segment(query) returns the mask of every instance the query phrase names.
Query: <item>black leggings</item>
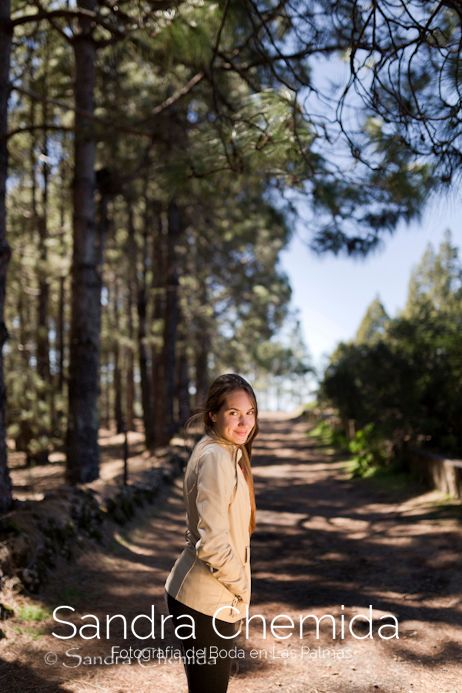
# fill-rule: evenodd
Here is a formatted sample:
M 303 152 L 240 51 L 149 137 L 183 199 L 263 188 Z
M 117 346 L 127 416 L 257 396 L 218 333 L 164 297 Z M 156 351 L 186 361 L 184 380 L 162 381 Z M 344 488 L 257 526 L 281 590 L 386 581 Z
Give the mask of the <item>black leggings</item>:
M 213 618 L 187 606 L 178 601 L 165 592 L 168 610 L 173 617 L 173 627 L 189 624 L 189 619 L 181 619 L 177 621 L 178 615 L 187 614 L 194 618 L 195 630 L 195 638 L 178 639 L 181 646 L 188 685 L 188 693 L 226 693 L 228 686 L 232 661 L 229 655 L 230 650 L 234 648 L 236 643 L 235 638 L 224 639 L 214 630 L 212 622 Z M 215 618 L 216 629 L 225 636 L 230 636 L 237 633 L 239 623 L 229 623 Z M 179 629 L 178 634 L 186 633 L 186 628 Z M 219 651 L 219 656 L 212 656 Z

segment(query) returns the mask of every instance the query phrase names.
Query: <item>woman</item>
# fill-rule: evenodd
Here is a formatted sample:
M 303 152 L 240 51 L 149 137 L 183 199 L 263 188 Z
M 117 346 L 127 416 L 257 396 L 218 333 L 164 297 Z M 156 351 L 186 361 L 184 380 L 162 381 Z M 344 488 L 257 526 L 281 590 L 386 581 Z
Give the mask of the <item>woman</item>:
M 250 602 L 251 586 L 250 563 L 250 537 L 255 528 L 255 499 L 250 461 L 252 443 L 258 432 L 258 415 L 256 398 L 253 389 L 245 379 L 236 374 L 226 374 L 218 377 L 210 386 L 205 407 L 189 420 L 188 425 L 199 415 L 203 420 L 205 432 L 194 448 L 185 470 L 183 492 L 187 519 L 186 546 L 172 568 L 165 584 L 167 606 L 175 629 L 180 626 L 176 634 L 184 635 L 184 626 L 191 623 L 191 619 L 180 618 L 182 614 L 194 618 L 195 636 L 180 640 L 190 693 L 225 693 L 228 686 L 231 663 L 229 652 L 234 646 L 233 638 Z M 214 658 L 211 654 L 218 651 L 220 656 Z

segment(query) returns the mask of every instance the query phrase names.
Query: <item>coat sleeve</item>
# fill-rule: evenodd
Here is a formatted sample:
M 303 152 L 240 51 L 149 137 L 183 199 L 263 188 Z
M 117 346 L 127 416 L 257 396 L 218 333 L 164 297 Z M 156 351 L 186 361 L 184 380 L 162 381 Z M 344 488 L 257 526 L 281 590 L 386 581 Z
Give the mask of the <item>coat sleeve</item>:
M 228 509 L 233 493 L 235 483 L 233 465 L 229 460 L 226 452 L 208 451 L 198 462 L 197 491 L 196 501 L 199 519 L 198 524 L 198 531 L 200 538 L 196 544 L 196 556 L 211 567 L 214 576 L 219 580 L 235 595 L 240 597 L 246 592 L 247 584 L 245 569 L 232 547 L 229 540 L 229 528 Z

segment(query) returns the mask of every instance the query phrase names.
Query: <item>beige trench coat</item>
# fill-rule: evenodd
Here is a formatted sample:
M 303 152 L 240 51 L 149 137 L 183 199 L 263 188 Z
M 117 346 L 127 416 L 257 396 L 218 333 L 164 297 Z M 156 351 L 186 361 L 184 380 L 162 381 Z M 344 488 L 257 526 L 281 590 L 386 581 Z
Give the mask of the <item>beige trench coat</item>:
M 197 443 L 186 466 L 183 484 L 183 493 L 186 510 L 187 528 L 185 534 L 186 546 L 172 568 L 165 584 L 166 592 L 182 603 L 202 613 L 233 623 L 246 616 L 246 607 L 250 604 L 251 586 L 249 525 L 251 509 L 248 486 L 238 461 L 243 453 L 238 445 L 222 445 L 206 433 Z

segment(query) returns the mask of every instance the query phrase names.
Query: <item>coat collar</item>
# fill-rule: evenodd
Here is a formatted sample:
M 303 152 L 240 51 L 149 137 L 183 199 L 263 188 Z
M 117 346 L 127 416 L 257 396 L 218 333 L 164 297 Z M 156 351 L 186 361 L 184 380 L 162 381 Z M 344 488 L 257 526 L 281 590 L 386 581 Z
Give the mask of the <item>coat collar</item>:
M 206 433 L 201 440 L 206 441 L 210 441 L 215 442 L 225 448 L 230 450 L 233 460 L 235 455 L 238 462 L 242 455 L 242 446 L 231 442 L 227 443 L 224 443 L 214 436 Z

